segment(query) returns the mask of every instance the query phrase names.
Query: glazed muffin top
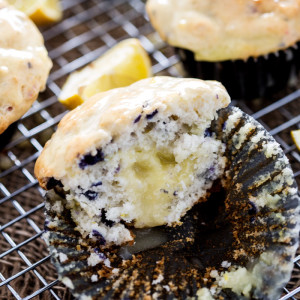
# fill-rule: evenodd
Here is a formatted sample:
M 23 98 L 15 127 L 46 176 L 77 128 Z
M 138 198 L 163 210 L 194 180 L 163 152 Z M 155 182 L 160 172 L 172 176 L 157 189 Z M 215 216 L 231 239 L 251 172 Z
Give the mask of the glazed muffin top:
M 42 187 L 46 188 L 47 180 L 52 177 L 60 180 L 68 174 L 76 174 L 82 171 L 78 163 L 85 154 L 96 155 L 99 149 L 129 132 L 138 128 L 140 117 L 149 119 L 157 113 L 164 114 L 183 110 L 186 115 L 189 111 L 194 111 L 203 121 L 212 120 L 216 115 L 216 111 L 229 104 L 230 98 L 224 87 L 217 81 L 203 81 L 199 79 L 187 79 L 167 77 L 154 77 L 139 81 L 125 88 L 120 88 L 97 94 L 66 115 L 59 124 L 56 132 L 46 144 L 35 166 L 35 174 Z
M 26 15 L 10 6 L 5 1 L 0 0 L 0 28 L 1 32 L 0 43 L 0 134 L 12 123 L 19 119 L 30 107 L 37 97 L 39 92 L 44 90 L 46 82 L 52 63 L 44 46 L 43 38 L 38 29 Z
M 194 51 L 196 60 L 213 61 L 220 61 L 234 59 L 246 59 L 250 57 L 255 57 L 285 49 L 300 40 L 300 0 L 197 0 L 184 0 L 180 1 L 174 0 L 148 0 L 147 9 L 151 22 L 154 27 L 159 33 L 163 40 L 174 46 Z

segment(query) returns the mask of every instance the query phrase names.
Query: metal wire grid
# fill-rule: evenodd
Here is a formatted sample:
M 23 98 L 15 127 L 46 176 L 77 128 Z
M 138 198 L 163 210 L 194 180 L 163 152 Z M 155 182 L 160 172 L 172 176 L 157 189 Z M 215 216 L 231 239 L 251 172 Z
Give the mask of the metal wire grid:
M 151 27 L 145 14 L 143 0 L 108 0 L 104 1 L 90 0 L 63 0 L 64 20 L 57 24 L 42 31 L 44 36 L 46 45 L 54 64 L 48 83 L 47 89 L 34 104 L 30 110 L 17 125 L 17 131 L 12 140 L 0 154 L 0 295 L 0 299 L 70 299 L 71 297 L 67 290 L 58 282 L 55 271 L 49 261 L 49 256 L 45 245 L 41 238 L 43 231 L 43 191 L 38 187 L 38 183 L 33 174 L 34 163 L 45 143 L 54 131 L 57 124 L 67 111 L 56 101 L 61 87 L 69 73 L 89 63 L 122 39 L 132 37 L 138 37 L 151 56 L 154 73 L 161 75 L 182 76 L 181 66 L 171 47 L 162 42 Z M 298 185 L 300 182 L 300 155 L 290 137 L 290 130 L 300 128 L 300 90 L 297 90 L 275 102 L 258 103 L 248 103 L 242 102 L 236 103 L 246 112 L 252 115 L 266 127 L 282 146 L 292 165 Z M 300 254 L 295 259 L 294 269 L 291 281 L 286 287 L 281 300 L 292 299 L 300 299 Z

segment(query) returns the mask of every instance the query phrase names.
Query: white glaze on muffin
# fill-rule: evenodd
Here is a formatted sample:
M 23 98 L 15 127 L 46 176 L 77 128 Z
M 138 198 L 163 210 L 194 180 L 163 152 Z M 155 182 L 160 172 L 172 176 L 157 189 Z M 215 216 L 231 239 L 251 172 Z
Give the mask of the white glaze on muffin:
M 219 61 L 233 59 L 245 59 L 275 52 L 281 49 L 285 49 L 293 45 L 300 40 L 300 0 L 213 0 L 201 0 L 197 1 L 191 0 L 185 0 L 181 1 L 173 0 L 148 0 L 147 5 L 147 11 L 153 26 L 159 33 L 163 40 L 174 46 L 194 51 L 196 60 L 213 61 Z
M 117 89 L 97 95 L 64 117 L 52 139 L 48 142 L 36 164 L 35 173 L 41 185 L 48 190 L 55 185 L 61 185 L 67 193 L 66 198 L 73 217 L 78 226 L 78 230 L 84 235 L 89 234 L 95 237 L 102 235 L 106 241 L 120 244 L 133 238 L 121 222 L 133 223 L 136 228 L 150 227 L 178 222 L 181 216 L 201 198 L 205 196 L 213 181 L 221 176 L 224 170 L 226 160 L 223 155 L 225 147 L 208 129 L 212 120 L 216 117 L 216 111 L 229 104 L 229 97 L 222 85 L 216 82 L 165 77 L 155 77 L 138 82 L 126 88 Z
M 1 31 L 0 46 L 0 134 L 12 123 L 19 119 L 31 106 L 36 99 L 40 91 L 44 90 L 46 82 L 52 63 L 47 54 L 42 36 L 37 28 L 29 18 L 23 13 L 7 5 L 5 1 L 0 0 L 0 27 Z

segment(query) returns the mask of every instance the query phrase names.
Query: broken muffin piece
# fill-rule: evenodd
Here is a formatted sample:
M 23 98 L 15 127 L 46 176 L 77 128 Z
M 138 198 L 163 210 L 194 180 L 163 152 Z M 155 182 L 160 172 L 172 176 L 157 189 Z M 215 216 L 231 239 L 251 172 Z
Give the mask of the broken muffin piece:
M 214 181 L 223 174 L 226 161 L 224 154 L 225 145 L 209 130 L 212 121 L 216 118 L 218 110 L 229 105 L 230 99 L 221 83 L 196 79 L 185 79 L 165 77 L 156 77 L 140 81 L 128 87 L 112 90 L 95 96 L 76 109 L 65 116 L 60 123 L 57 131 L 46 145 L 35 166 L 35 173 L 42 187 L 46 189 L 57 188 L 65 193 L 66 207 L 70 210 L 72 218 L 81 234 L 109 244 L 114 243 L 119 245 L 132 240 L 131 232 L 125 224 L 130 224 L 138 228 L 151 227 L 179 222 L 180 218 L 201 198 L 205 198 Z

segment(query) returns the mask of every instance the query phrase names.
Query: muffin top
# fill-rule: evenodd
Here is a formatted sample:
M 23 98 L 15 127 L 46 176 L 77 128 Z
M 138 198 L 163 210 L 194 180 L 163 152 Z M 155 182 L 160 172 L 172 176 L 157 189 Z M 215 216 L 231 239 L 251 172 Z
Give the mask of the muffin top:
M 196 1 L 192 0 L 148 0 L 147 9 L 151 22 L 154 27 L 159 33 L 163 40 L 174 46 L 194 51 L 196 60 L 213 61 L 220 61 L 234 59 L 245 59 L 275 52 L 281 49 L 285 49 L 300 40 L 300 0 L 200 0 Z
M 0 0 L 0 28 L 1 32 L 0 43 L 0 134 L 12 123 L 20 118 L 30 107 L 37 97 L 39 92 L 44 90 L 46 82 L 52 63 L 44 46 L 43 38 L 38 29 L 26 15 L 10 6 L 5 1 Z
M 138 120 L 142 117 L 149 119 L 157 113 L 167 113 L 180 110 L 187 112 L 193 110 L 204 120 L 212 120 L 216 115 L 217 110 L 228 105 L 230 101 L 229 95 L 220 83 L 212 81 L 204 81 L 197 79 L 186 79 L 166 77 L 154 77 L 136 82 L 128 87 L 111 90 L 94 96 L 66 115 L 59 124 L 56 132 L 47 143 L 35 166 L 35 174 L 44 189 L 49 178 L 60 179 L 70 173 L 74 174 L 82 171 L 78 165 L 78 163 L 84 154 L 97 155 L 97 150 L 126 133 L 131 132 L 139 124 Z

